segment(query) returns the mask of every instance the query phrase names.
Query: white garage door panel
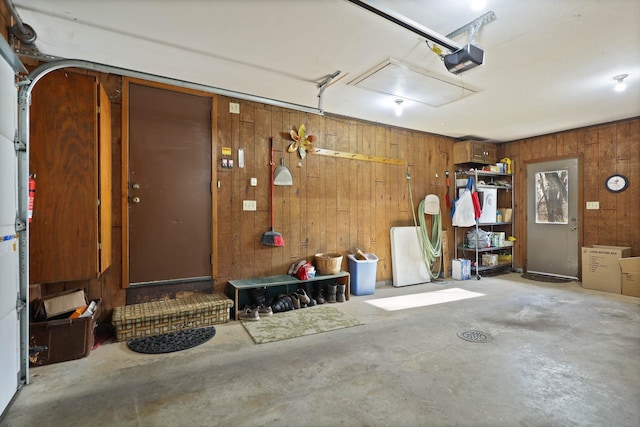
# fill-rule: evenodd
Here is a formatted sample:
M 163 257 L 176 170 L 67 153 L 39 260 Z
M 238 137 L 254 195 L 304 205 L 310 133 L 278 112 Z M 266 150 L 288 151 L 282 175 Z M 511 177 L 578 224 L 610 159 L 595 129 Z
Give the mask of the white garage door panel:
M 0 226 L 13 225 L 15 224 L 17 208 L 17 195 L 16 168 L 17 168 L 15 152 L 13 142 L 0 134 Z
M 0 413 L 8 405 L 16 391 L 18 382 L 19 366 L 19 353 L 17 348 L 11 349 L 9 345 L 6 350 L 0 351 L 0 366 L 3 366 L 0 370 L 0 384 L 3 384 L 0 388 Z M 18 322 L 16 320 L 16 312 L 14 311 L 0 319 L 0 342 L 4 343 L 14 343 L 18 342 L 19 330 Z
M 22 375 L 20 355 L 20 323 L 17 316 L 16 306 L 19 289 L 19 263 L 18 252 L 13 250 L 17 204 L 17 160 L 13 142 L 15 135 L 17 120 L 17 95 L 14 72 L 5 61 L 4 57 L 0 57 L 0 413 L 3 412 L 15 394 L 19 384 L 19 379 Z M 7 50 L 6 42 L 0 37 L 3 53 Z M 9 236 L 8 241 L 4 240 L 4 236 Z
M 15 310 L 16 306 L 17 296 L 19 289 L 18 262 L 17 239 L 13 239 L 5 242 L 0 242 L 0 272 L 2 272 L 1 281 L 2 290 L 0 292 L 1 297 L 0 300 L 0 316 L 3 317 L 13 311 L 14 316 L 16 316 Z M 2 229 L 6 227 L 0 227 L 0 239 L 5 235 Z M 13 243 L 16 243 L 16 252 L 12 251 Z M 0 340 L 3 345 L 9 341 Z
M 16 116 L 17 90 L 12 82 L 14 82 L 14 73 L 10 66 L 0 56 L 0 113 L 0 135 L 1 135 L 13 141 L 15 134 L 17 120 Z
M 19 340 L 19 324 L 17 320 L 16 305 L 19 279 L 18 272 L 18 252 L 13 252 L 12 243 L 0 242 L 0 270 L 2 274 L 0 282 L 0 341 L 2 349 L 0 353 L 0 413 L 8 405 L 16 391 L 18 384 L 18 378 L 20 366 L 19 359 L 19 349 L 17 344 Z M 8 227 L 0 227 L 0 237 L 7 234 Z

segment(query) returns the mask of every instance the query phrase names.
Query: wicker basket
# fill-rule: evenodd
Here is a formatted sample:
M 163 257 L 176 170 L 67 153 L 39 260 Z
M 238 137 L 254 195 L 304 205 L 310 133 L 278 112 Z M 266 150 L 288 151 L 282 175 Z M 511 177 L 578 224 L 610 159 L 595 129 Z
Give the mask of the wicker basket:
M 343 256 L 337 253 L 323 253 L 315 255 L 315 261 L 317 272 L 320 274 L 328 275 L 337 274 L 341 271 L 341 268 Z

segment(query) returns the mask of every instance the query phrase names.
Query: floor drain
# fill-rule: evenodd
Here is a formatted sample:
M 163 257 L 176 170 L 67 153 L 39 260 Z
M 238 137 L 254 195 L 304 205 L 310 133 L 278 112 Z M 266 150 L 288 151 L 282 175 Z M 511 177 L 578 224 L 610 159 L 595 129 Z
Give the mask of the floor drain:
M 488 334 L 480 331 L 474 330 L 468 330 L 466 331 L 461 331 L 457 333 L 458 337 L 469 342 L 484 343 L 491 341 L 492 337 Z

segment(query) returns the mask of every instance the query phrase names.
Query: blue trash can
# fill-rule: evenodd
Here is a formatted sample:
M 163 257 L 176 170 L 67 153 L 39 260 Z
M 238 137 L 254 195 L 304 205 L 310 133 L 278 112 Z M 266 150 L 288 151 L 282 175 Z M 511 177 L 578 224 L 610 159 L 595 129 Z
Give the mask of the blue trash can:
M 378 259 L 376 255 L 372 254 L 365 254 L 366 260 L 359 260 L 353 254 L 348 254 L 349 266 L 349 271 L 351 278 L 350 286 L 351 294 L 358 296 L 374 294 L 375 291 L 377 263 Z

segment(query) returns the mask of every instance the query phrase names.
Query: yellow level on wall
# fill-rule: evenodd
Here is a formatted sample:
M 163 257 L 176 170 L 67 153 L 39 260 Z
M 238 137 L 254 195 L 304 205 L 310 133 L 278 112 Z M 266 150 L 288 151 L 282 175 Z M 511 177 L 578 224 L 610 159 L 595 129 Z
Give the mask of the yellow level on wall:
M 404 160 L 398 159 L 375 156 L 331 150 L 316 147 L 313 152 L 309 151 L 309 154 L 313 154 L 331 157 L 343 158 L 348 159 L 365 161 L 388 164 L 397 165 L 401 165 L 401 166 L 405 164 Z

